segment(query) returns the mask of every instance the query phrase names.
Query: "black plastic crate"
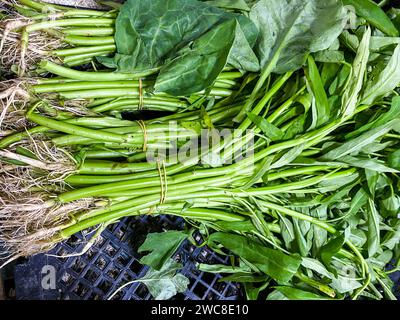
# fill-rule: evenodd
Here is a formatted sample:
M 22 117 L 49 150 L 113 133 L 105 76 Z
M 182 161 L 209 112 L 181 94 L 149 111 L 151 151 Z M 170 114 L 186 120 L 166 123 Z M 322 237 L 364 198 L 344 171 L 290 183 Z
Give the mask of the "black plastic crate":
M 142 243 L 149 232 L 157 232 L 173 229 L 181 229 L 183 225 L 182 219 L 168 216 L 155 217 L 145 216 L 138 218 L 125 218 L 120 222 L 110 226 L 104 231 L 94 245 L 84 255 L 65 258 L 55 257 L 81 252 L 91 235 L 77 234 L 67 241 L 59 244 L 47 254 L 38 254 L 15 266 L 16 299 L 71 299 L 75 300 L 88 299 L 105 300 L 120 287 L 130 281 L 143 277 L 148 270 L 148 266 L 143 266 L 139 261 L 141 256 L 137 253 L 137 249 Z M 217 281 L 222 276 L 200 272 L 195 265 L 200 262 L 226 264 L 230 262 L 228 257 L 218 255 L 206 247 L 198 247 L 185 240 L 176 253 L 174 258 L 183 264 L 183 268 L 180 272 L 191 280 L 188 289 L 185 293 L 176 295 L 173 299 L 197 300 L 237 300 L 240 296 L 240 288 L 237 284 Z M 123 300 L 149 300 L 151 296 L 144 285 L 140 283 L 133 283 L 122 290 L 113 298 Z M 44 289 L 42 283 L 48 271 L 48 265 L 56 271 L 56 289 Z

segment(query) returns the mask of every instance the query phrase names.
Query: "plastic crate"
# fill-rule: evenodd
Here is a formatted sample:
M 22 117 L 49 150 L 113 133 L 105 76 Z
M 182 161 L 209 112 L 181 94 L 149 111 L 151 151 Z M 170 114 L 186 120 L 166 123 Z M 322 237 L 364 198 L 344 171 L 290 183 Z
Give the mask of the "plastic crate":
M 75 300 L 92 299 L 101 300 L 106 299 L 117 289 L 128 282 L 143 277 L 148 270 L 148 266 L 143 266 L 139 261 L 141 256 L 137 253 L 137 249 L 142 243 L 149 232 L 159 232 L 164 230 L 179 229 L 183 226 L 183 220 L 174 217 L 162 216 L 157 218 L 148 216 L 137 218 L 125 218 L 120 222 L 107 228 L 88 252 L 80 256 L 63 258 L 40 254 L 32 257 L 15 266 L 15 286 L 17 299 L 37 299 L 42 300 L 53 299 L 71 299 Z M 175 259 L 183 263 L 183 268 L 180 272 L 190 279 L 190 283 L 188 289 L 185 293 L 176 295 L 173 299 L 197 300 L 237 300 L 240 296 L 240 288 L 237 284 L 225 282 L 217 282 L 222 276 L 199 271 L 196 266 L 197 263 L 213 263 L 228 264 L 229 257 L 217 255 L 208 248 L 195 246 L 186 240 L 176 252 Z M 84 234 L 77 234 L 67 241 L 59 244 L 48 254 L 60 256 L 77 252 L 81 252 L 86 242 Z M 113 299 L 126 300 L 150 300 L 151 296 L 145 286 L 140 283 L 134 283 L 118 293 Z M 44 266 L 52 266 L 56 272 L 56 289 L 42 289 L 42 271 Z

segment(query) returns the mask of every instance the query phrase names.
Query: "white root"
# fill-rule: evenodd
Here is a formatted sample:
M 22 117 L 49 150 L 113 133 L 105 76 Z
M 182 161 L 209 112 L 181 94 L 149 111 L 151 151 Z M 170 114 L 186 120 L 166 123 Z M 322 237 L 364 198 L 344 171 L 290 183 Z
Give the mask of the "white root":
M 27 121 L 24 116 L 25 112 L 25 105 L 29 102 L 30 96 L 25 88 L 26 82 L 25 80 L 8 80 L 0 82 L 0 130 L 18 130 L 27 126 Z
M 25 164 L 21 165 L 14 164 L 11 168 L 8 163 L 4 164 L 0 162 L 0 173 L 3 173 L 3 177 L 0 176 L 0 186 L 5 190 L 9 190 L 9 194 L 17 193 L 21 190 L 28 190 L 33 187 L 45 190 L 49 187 L 53 186 L 59 189 L 67 186 L 64 181 L 66 177 L 76 172 L 76 163 L 72 156 L 65 150 L 54 145 L 47 141 L 39 139 L 34 139 L 30 136 L 28 136 L 29 141 L 23 140 L 12 145 L 7 149 L 0 150 L 0 157 L 11 160 L 19 161 Z M 32 153 L 36 157 L 31 157 L 17 153 L 16 151 L 18 147 L 23 149 Z
M 2 205 L 0 211 L 0 243 L 6 249 L 3 253 L 4 257 L 0 257 L 7 260 L 4 265 L 19 257 L 27 256 L 47 251 L 51 249 L 57 242 L 64 239 L 57 236 L 60 230 L 71 224 L 73 220 L 71 217 L 72 214 L 89 210 L 95 207 L 95 199 L 83 199 L 62 205 L 56 205 L 50 201 L 46 200 L 50 195 L 39 194 L 35 195 L 29 194 L 16 201 L 4 197 L 0 197 L 0 202 Z
M 13 66 L 17 66 L 19 75 L 25 74 L 26 66 L 36 66 L 39 61 L 44 58 L 50 58 L 49 53 L 54 50 L 63 48 L 67 45 L 62 40 L 47 33 L 46 30 L 34 32 L 30 33 L 26 44 L 22 39 L 20 29 L 32 24 L 33 21 L 16 13 L 15 13 L 9 18 L 0 22 L 0 69 L 5 69 L 10 70 Z M 53 14 L 48 17 L 52 19 L 59 17 L 61 14 Z

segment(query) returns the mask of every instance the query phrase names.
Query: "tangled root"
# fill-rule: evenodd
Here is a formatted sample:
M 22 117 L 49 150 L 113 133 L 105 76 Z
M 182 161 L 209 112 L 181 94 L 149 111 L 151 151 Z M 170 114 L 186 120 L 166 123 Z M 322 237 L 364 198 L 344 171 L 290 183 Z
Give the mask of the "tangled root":
M 25 109 L 28 102 L 29 102 L 30 96 L 27 90 L 25 89 L 26 85 L 26 80 L 12 80 L 0 81 L 0 130 L 19 130 L 23 128 L 27 127 L 28 123 L 25 117 Z
M 51 35 L 44 31 L 33 32 L 28 35 L 28 41 L 26 42 L 22 40 L 22 34 L 16 30 L 23 28 L 32 23 L 30 19 L 15 13 L 12 16 L 0 22 L 0 68 L 6 70 L 12 70 L 15 65 L 17 68 L 18 74 L 21 76 L 25 74 L 26 66 L 31 66 L 35 67 L 43 58 L 49 58 L 49 53 L 53 50 L 60 49 L 66 46 L 62 41 L 62 40 Z
M 58 205 L 53 202 L 48 194 L 28 194 L 21 197 L 17 200 L 11 200 L 6 197 L 0 197 L 0 202 L 2 205 L 0 211 L 0 243 L 5 248 L 3 259 L 7 260 L 5 264 L 19 257 L 32 255 L 50 250 L 54 245 L 63 239 L 58 236 L 60 230 L 71 223 L 71 214 L 89 210 L 96 206 L 94 199 L 83 199 L 62 205 Z M 0 259 L 2 258 L 0 253 Z
M 0 150 L 0 156 L 7 159 L 20 161 L 28 165 L 22 166 L 5 164 L 1 164 L 0 169 L 0 174 L 2 173 L 0 180 L 0 186 L 7 185 L 16 190 L 28 190 L 33 187 L 45 189 L 46 186 L 54 185 L 60 187 L 65 186 L 65 178 L 75 172 L 77 164 L 67 150 L 57 147 L 50 142 L 45 140 L 33 139 L 30 136 L 28 141 L 21 141 L 12 145 L 7 150 Z M 34 158 L 25 156 L 17 153 L 17 148 L 22 148 L 35 156 Z
M 84 99 L 76 99 L 63 101 L 59 101 L 54 95 L 43 95 L 41 98 L 49 107 L 57 111 L 70 113 L 71 115 L 78 116 L 98 116 L 99 114 L 93 111 L 86 106 L 89 104 L 89 101 Z

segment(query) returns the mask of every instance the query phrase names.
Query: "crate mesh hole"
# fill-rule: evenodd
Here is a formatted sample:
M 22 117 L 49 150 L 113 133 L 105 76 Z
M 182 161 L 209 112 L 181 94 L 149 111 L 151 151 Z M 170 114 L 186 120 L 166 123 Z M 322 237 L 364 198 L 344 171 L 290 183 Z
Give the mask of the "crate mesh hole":
M 73 291 L 78 297 L 82 297 L 87 293 L 89 292 L 89 289 L 83 284 L 79 282 L 76 286 L 74 290 Z
M 101 300 L 105 299 L 126 283 L 136 280 L 144 276 L 149 269 L 139 262 L 137 249 L 144 241 L 148 233 L 164 230 L 178 230 L 183 228 L 183 220 L 178 218 L 143 216 L 145 217 L 126 218 L 104 231 L 88 252 L 83 255 L 67 258 L 59 258 L 43 255 L 41 261 L 45 264 L 53 265 L 61 276 L 60 281 L 59 291 L 41 291 L 34 299 L 82 299 Z M 184 267 L 180 272 L 189 279 L 190 284 L 185 293 L 179 294 L 173 299 L 233 299 L 237 288 L 226 283 L 216 284 L 217 276 L 213 274 L 206 274 L 197 269 L 197 263 L 229 263 L 229 257 L 220 257 L 206 247 L 199 247 L 190 243 L 190 241 L 185 241 L 174 255 L 174 259 L 181 262 Z M 90 233 L 78 234 L 70 240 L 59 244 L 50 252 L 57 255 L 65 255 L 82 251 L 84 245 L 93 234 L 93 228 Z M 114 299 L 124 299 L 147 300 L 152 298 L 145 285 L 138 282 L 128 286 L 116 295 Z M 30 265 L 40 269 L 42 265 L 38 266 L 38 260 L 29 258 L 20 262 L 26 267 Z M 19 274 L 20 279 L 16 279 L 16 287 L 21 282 L 20 290 L 25 290 L 27 280 L 22 273 L 15 272 Z M 197 234 L 196 241 L 202 241 L 201 236 Z M 40 290 L 41 286 L 38 282 L 35 288 Z M 25 297 L 31 294 L 26 292 Z
M 83 260 L 75 259 L 73 264 L 71 265 L 71 269 L 77 273 L 79 274 L 80 273 L 83 271 L 86 265 L 86 264 Z
M 61 277 L 61 283 L 66 286 L 70 286 L 74 281 L 74 277 L 70 274 L 67 272 L 65 272 Z
M 106 294 L 111 288 L 112 287 L 112 283 L 106 280 L 102 280 L 98 286 L 98 287 L 102 292 Z
M 112 268 L 108 270 L 106 274 L 113 280 L 117 279 L 120 273 L 118 269 L 114 268 Z
M 95 266 L 101 270 L 104 270 L 105 269 L 107 265 L 107 261 L 104 259 L 105 258 L 101 256 L 96 260 L 95 265 Z
M 206 286 L 205 286 L 200 282 L 198 282 L 192 290 L 199 298 L 203 298 L 208 289 Z
M 95 271 L 91 270 L 88 270 L 84 276 L 84 279 L 88 280 L 90 282 L 94 283 L 99 277 L 99 273 L 98 275 Z
M 135 291 L 135 296 L 136 294 L 139 298 L 144 299 L 146 298 L 149 293 L 149 292 L 147 288 L 144 284 L 140 284 Z

